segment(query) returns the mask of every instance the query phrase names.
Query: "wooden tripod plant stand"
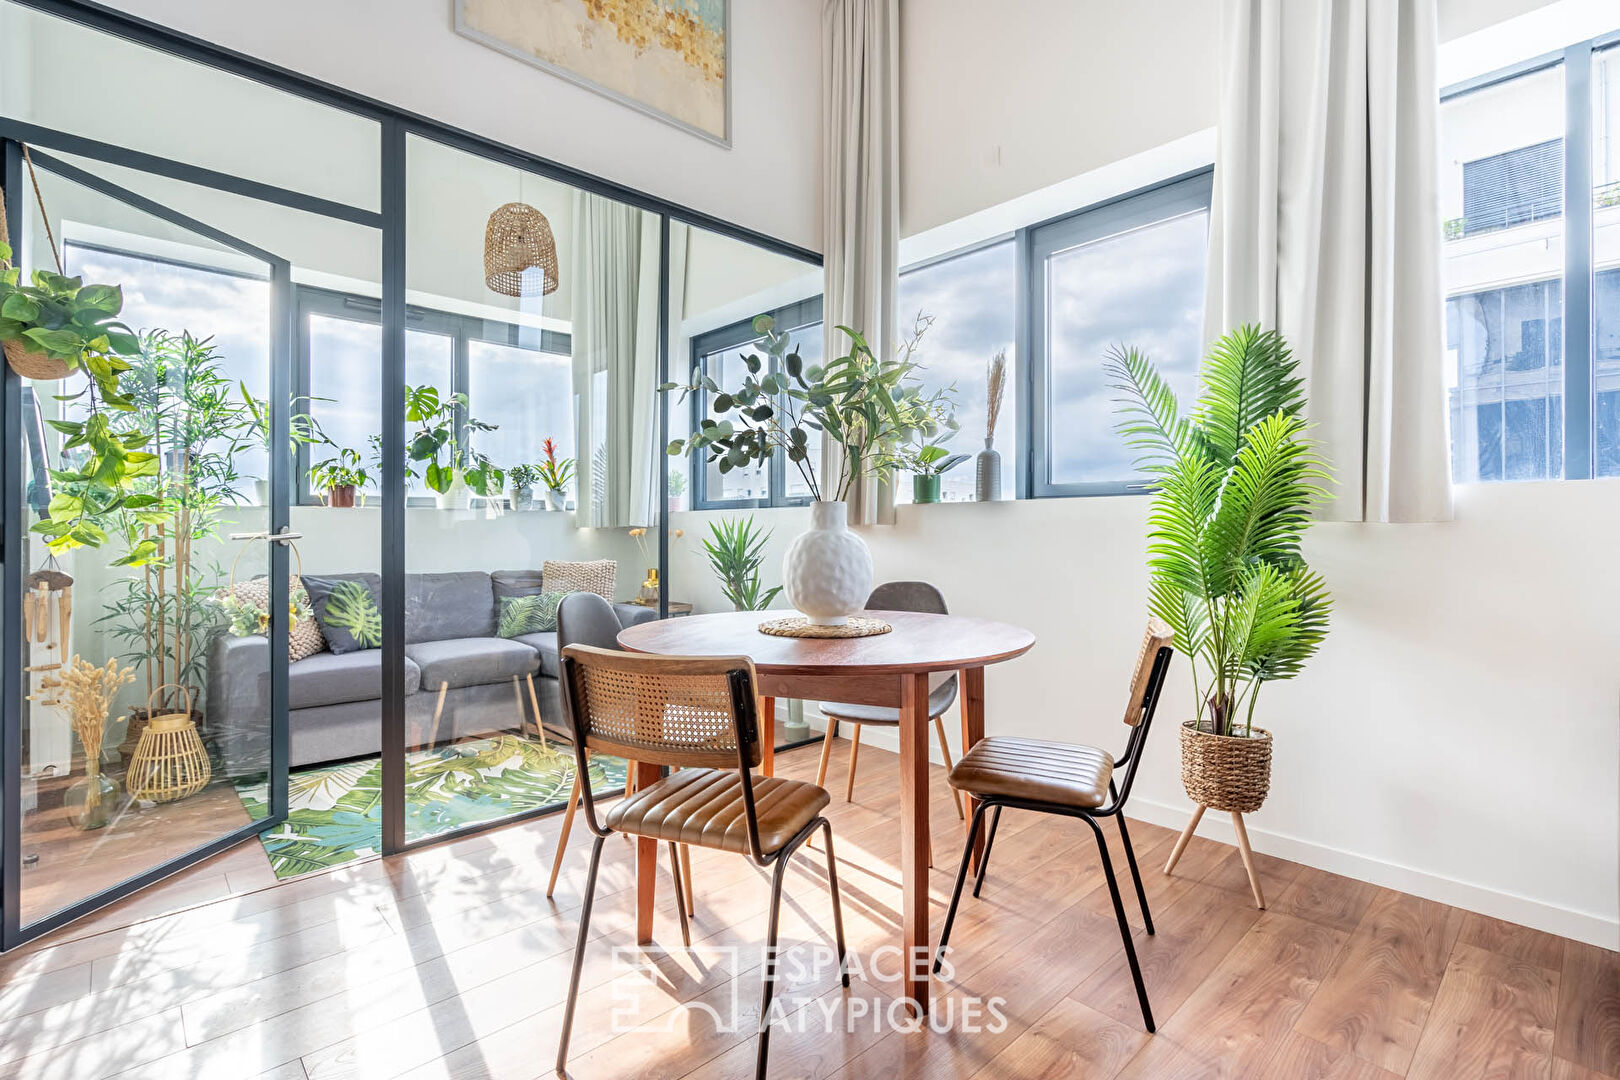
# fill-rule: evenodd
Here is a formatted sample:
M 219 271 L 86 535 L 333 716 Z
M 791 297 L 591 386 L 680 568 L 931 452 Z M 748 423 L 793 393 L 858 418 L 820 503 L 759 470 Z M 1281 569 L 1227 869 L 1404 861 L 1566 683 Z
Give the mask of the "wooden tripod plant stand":
M 1257 908 L 1264 909 L 1265 904 L 1242 814 L 1235 810 L 1230 812 L 1241 856 Z M 1188 823 L 1176 841 L 1164 869 L 1165 875 L 1170 875 L 1193 835 L 1207 807 L 1202 804 L 1197 804 Z

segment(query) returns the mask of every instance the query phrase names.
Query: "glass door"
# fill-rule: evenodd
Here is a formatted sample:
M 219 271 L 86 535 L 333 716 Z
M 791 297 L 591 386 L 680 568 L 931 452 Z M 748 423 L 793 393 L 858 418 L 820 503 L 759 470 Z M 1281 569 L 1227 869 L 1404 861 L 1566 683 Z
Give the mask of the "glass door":
M 289 496 L 297 442 L 291 429 L 291 271 L 288 261 L 174 208 L 185 186 L 120 166 L 58 156 L 9 141 L 5 143 L 7 230 L 25 283 L 38 270 L 40 292 L 6 301 L 3 318 L 47 322 L 53 307 L 73 317 L 49 341 L 82 340 L 121 356 L 94 379 L 82 371 L 53 371 L 49 356 L 8 356 L 4 387 L 5 638 L 17 644 L 7 666 L 4 945 L 26 940 L 279 823 L 287 815 L 287 673 L 290 622 L 307 601 L 288 591 Z

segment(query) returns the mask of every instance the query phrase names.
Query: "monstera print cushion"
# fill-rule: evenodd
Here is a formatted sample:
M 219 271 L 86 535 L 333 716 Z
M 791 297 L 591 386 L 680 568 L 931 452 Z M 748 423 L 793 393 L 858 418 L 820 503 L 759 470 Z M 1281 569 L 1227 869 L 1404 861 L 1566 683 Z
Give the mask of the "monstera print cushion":
M 380 576 L 366 573 L 329 577 L 303 576 L 303 582 L 317 621 L 331 651 L 338 654 L 380 647 L 382 643 L 382 624 L 380 608 Z
M 498 597 L 498 632 L 502 638 L 516 638 L 526 634 L 553 631 L 557 630 L 557 613 L 561 600 L 568 594 L 560 591 L 547 591 L 531 595 Z

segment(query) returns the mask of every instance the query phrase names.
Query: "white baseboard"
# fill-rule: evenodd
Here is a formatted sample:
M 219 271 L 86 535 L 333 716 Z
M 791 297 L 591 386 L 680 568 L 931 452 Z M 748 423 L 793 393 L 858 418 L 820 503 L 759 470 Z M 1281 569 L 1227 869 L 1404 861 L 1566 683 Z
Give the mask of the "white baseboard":
M 1247 830 L 1253 849 L 1263 853 L 1612 950 L 1620 950 L 1620 920 L 1565 907 L 1344 850 L 1249 824 Z M 1168 804 L 1137 795 L 1129 801 L 1130 816 L 1180 831 L 1189 819 L 1190 804 Z M 1235 835 L 1229 819 L 1225 815 L 1205 814 L 1198 835 L 1235 845 Z M 862 732 L 862 743 L 898 751 L 898 734 L 893 728 L 868 728 Z M 817 735 L 825 731 L 824 718 L 807 703 L 806 715 Z M 930 757 L 937 764 L 944 764 L 936 744 L 929 739 Z M 957 732 L 947 728 L 954 741 Z
M 1252 846 L 1256 851 L 1569 938 L 1608 949 L 1620 949 L 1620 921 L 1484 886 L 1457 880 L 1277 832 L 1250 823 L 1245 826 Z M 1137 796 L 1129 801 L 1130 816 L 1180 831 L 1190 816 L 1190 804 L 1172 805 Z M 1235 845 L 1235 834 L 1228 816 L 1210 813 L 1199 824 L 1198 835 Z

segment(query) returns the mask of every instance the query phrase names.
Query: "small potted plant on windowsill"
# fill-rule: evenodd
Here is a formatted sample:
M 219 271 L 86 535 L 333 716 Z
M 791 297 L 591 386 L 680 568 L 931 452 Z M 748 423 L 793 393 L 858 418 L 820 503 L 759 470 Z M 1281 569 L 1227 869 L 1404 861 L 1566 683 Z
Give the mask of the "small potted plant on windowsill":
M 427 487 L 434 492 L 438 508 L 460 510 L 469 507 L 472 493 L 487 497 L 498 495 L 504 485 L 505 473 L 486 456 L 472 448 L 471 433 L 497 430 L 495 426 L 468 416 L 468 396 L 460 392 L 442 398 L 436 387 L 426 385 L 406 388 L 406 417 L 408 422 L 421 425 L 407 443 L 408 458 L 427 463 L 424 478 Z
M 288 420 L 288 454 L 295 459 L 299 446 L 336 446 L 326 435 L 309 409 L 310 404 L 316 401 L 326 402 L 331 399 L 301 396 L 290 399 L 291 410 Z M 268 452 L 270 445 L 270 414 L 268 401 L 258 398 L 250 391 L 245 382 L 239 382 L 239 389 L 253 433 Z M 254 484 L 255 505 L 268 506 L 270 501 L 270 486 L 268 478 L 255 478 Z
M 507 471 L 507 477 L 510 483 L 509 499 L 513 511 L 531 511 L 535 509 L 534 486 L 542 480 L 540 470 L 532 464 L 516 464 Z
M 543 444 L 544 459 L 537 467 L 539 478 L 546 488 L 547 505 L 550 510 L 561 511 L 566 508 L 566 489 L 574 475 L 574 460 L 558 457 L 554 440 L 547 438 Z
M 311 490 L 322 493 L 327 506 L 331 508 L 353 508 L 356 504 L 356 493 L 368 483 L 369 475 L 362 465 L 361 455 L 355 450 L 339 447 L 333 456 L 318 463 L 311 468 L 309 475 Z

